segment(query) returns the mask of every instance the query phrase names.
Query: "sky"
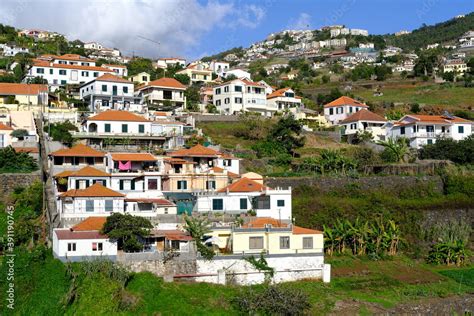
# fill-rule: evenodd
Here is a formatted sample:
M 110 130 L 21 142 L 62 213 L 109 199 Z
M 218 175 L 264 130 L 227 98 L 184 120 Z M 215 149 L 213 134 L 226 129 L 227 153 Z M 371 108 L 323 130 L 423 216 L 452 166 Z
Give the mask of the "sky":
M 161 57 L 184 57 L 191 60 L 218 53 L 227 49 L 240 46 L 247 47 L 254 42 L 262 40 L 271 33 L 287 29 L 317 29 L 326 25 L 343 24 L 351 28 L 368 29 L 370 34 L 379 34 L 392 33 L 403 29 L 410 30 L 420 27 L 423 23 L 432 24 L 447 20 L 459 14 L 465 14 L 474 11 L 474 0 L 294 0 L 104 0 L 1 0 L 0 9 L 0 23 L 14 26 L 18 28 L 35 28 L 58 32 L 65 35 L 70 40 L 97 41 L 108 47 L 118 48 L 127 56 L 138 55 L 152 58 Z

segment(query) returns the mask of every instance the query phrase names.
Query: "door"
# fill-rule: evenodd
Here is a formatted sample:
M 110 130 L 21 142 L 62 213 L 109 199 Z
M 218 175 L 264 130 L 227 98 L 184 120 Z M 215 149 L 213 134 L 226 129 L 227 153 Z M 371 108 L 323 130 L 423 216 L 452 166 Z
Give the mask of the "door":
M 117 86 L 113 86 L 113 95 L 116 96 L 118 92 L 118 90 Z
M 177 203 L 177 211 L 178 215 L 185 214 L 190 216 L 191 214 L 192 216 L 193 204 L 191 201 L 180 201 L 178 202 Z

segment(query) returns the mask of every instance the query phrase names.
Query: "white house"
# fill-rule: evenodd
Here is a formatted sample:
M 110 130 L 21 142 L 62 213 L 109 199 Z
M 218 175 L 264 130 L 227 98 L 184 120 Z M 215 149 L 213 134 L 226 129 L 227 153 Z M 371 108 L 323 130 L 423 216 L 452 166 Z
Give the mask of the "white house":
M 89 43 L 84 43 L 84 49 L 98 50 L 102 50 L 104 47 L 103 45 L 97 42 L 87 42 Z
M 394 138 L 404 137 L 409 139 L 411 147 L 418 148 L 422 147 L 423 145 L 435 143 L 437 138 L 451 138 L 454 140 L 461 140 L 469 137 L 472 133 L 472 128 L 473 122 L 455 116 L 447 115 L 435 116 L 437 115 L 416 115 L 410 114 L 403 117 L 398 121 L 394 123 L 387 123 L 387 137 Z
M 0 123 L 0 149 L 3 148 L 10 146 L 12 142 L 12 138 L 10 135 L 12 131 L 13 133 L 13 129 L 12 127 L 2 123 Z
M 220 75 L 224 72 L 228 71 L 230 68 L 230 64 L 227 62 L 216 61 L 212 61 L 210 64 L 210 67 L 212 71 L 216 74 Z
M 387 120 L 383 117 L 366 109 L 362 109 L 358 111 L 340 122 L 339 125 L 344 127 L 343 134 L 344 135 L 348 136 L 348 140 L 352 139 L 358 132 L 362 132 L 366 131 L 371 133 L 374 138 L 374 141 L 384 140 L 386 132 L 384 127 Z
M 9 99 L 13 97 L 15 101 L 20 104 L 41 105 L 48 105 L 48 86 L 41 84 L 12 83 L 0 83 L 0 104 L 4 104 L 9 102 Z
M 290 88 L 283 88 L 273 92 L 267 96 L 267 105 L 272 108 L 276 108 L 279 111 L 289 110 L 293 109 L 298 108 L 302 105 L 301 98 L 302 97 L 296 96 L 295 91 Z
M 107 64 L 103 64 L 102 67 L 112 70 L 117 75 L 121 77 L 127 77 L 128 75 L 128 71 L 127 67 L 123 65 Z
M 0 51 L 3 56 L 5 56 L 9 57 L 14 56 L 20 53 L 28 54 L 29 52 L 28 48 L 21 47 L 11 44 L 0 44 Z
M 444 63 L 443 68 L 443 73 L 451 72 L 455 72 L 458 76 L 463 75 L 469 68 L 466 63 L 461 59 L 451 59 L 453 60 L 448 60 Z
M 334 125 L 338 124 L 341 121 L 345 119 L 354 113 L 362 109 L 368 109 L 368 106 L 347 96 L 343 96 L 329 103 L 324 105 L 324 115 L 327 121 Z
M 98 67 L 94 65 L 82 65 L 85 64 L 92 64 L 88 61 L 67 61 L 63 59 L 55 59 L 54 62 L 36 59 L 28 72 L 28 77 L 41 77 L 47 80 L 50 87 L 54 90 L 61 86 L 68 84 L 82 84 L 90 81 L 107 73 L 111 74 L 114 71 L 104 67 Z
M 209 83 L 213 81 L 212 77 L 213 71 L 209 69 L 207 65 L 202 63 L 195 63 L 197 64 L 192 64 L 188 65 L 185 69 L 178 71 L 177 74 L 184 74 L 190 77 L 191 83 Z
M 115 261 L 117 254 L 117 241 L 109 239 L 106 235 L 99 233 L 105 223 L 107 217 L 89 217 L 71 228 L 57 228 L 53 230 L 53 253 L 54 257 L 64 262 L 72 262 L 99 259 L 106 259 Z
M 277 109 L 267 106 L 266 91 L 266 87 L 258 83 L 253 82 L 246 79 L 236 79 L 229 82 L 223 83 L 214 87 L 214 93 L 213 100 L 214 104 L 222 114 L 231 115 L 243 112 L 257 112 L 265 116 L 272 116 Z
M 257 217 L 269 217 L 287 221 L 292 219 L 291 188 L 287 190 L 269 188 L 256 181 L 246 178 L 243 178 L 218 191 L 195 193 L 196 199 L 194 210 L 201 213 L 228 213 L 235 214 L 246 213 L 251 210 L 255 211 Z
M 186 60 L 182 58 L 173 57 L 171 58 L 159 58 L 157 61 L 157 67 L 161 68 L 165 68 L 165 69 L 169 66 L 174 66 L 179 65 L 183 67 L 185 67 L 186 63 Z
M 164 107 L 168 101 L 174 108 L 184 109 L 186 102 L 186 98 L 184 93 L 187 88 L 181 83 L 173 78 L 161 78 L 150 82 L 145 85 L 138 88 L 137 93 L 139 96 L 143 98 L 144 102 L 150 105 L 154 105 Z
M 239 69 L 235 68 L 237 69 L 232 69 L 225 71 L 222 72 L 221 75 L 223 78 L 227 78 L 229 76 L 235 76 L 236 78 L 243 79 L 251 80 L 251 74 L 247 71 L 240 69 Z
M 141 112 L 143 107 L 140 97 L 134 95 L 134 84 L 126 79 L 107 73 L 80 86 L 80 98 L 84 101 L 88 103 L 90 111 L 97 112 L 111 109 L 118 110 L 129 110 L 139 112 Z
M 151 81 L 151 77 L 149 73 L 145 72 L 142 72 L 132 76 L 129 78 L 131 82 L 136 83 L 140 85 L 147 84 Z
M 142 116 L 127 111 L 115 110 L 108 110 L 88 118 L 83 128 L 86 131 L 90 133 L 118 135 L 128 136 L 149 134 L 152 132 L 151 125 L 151 121 Z

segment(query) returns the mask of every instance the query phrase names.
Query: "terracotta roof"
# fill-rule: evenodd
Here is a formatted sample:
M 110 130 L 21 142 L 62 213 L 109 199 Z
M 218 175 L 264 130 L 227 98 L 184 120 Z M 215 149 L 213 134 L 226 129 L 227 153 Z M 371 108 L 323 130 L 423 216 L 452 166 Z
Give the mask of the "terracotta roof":
M 47 85 L 39 84 L 35 84 L 13 83 L 0 83 L 0 95 L 37 95 L 42 92 L 48 92 L 48 87 Z
M 386 122 L 387 120 L 383 117 L 366 109 L 361 109 L 347 118 L 340 122 L 341 124 L 354 122 L 361 121 L 367 121 L 382 122 Z
M 74 157 L 103 157 L 106 155 L 105 154 L 92 148 L 82 144 L 78 144 L 70 148 L 61 149 L 51 153 L 51 156 Z
M 103 75 L 96 78 L 95 81 L 101 81 L 114 82 L 118 82 L 123 83 L 132 84 L 131 82 L 125 79 L 111 74 L 107 73 Z M 90 83 L 89 81 L 88 83 Z
M 170 156 L 175 157 L 215 157 L 221 155 L 221 153 L 213 149 L 198 144 L 188 149 L 181 149 L 171 153 Z
M 65 55 L 58 56 L 50 55 L 55 57 L 55 59 L 68 60 L 72 61 L 91 62 L 95 62 L 95 60 L 76 54 L 63 54 Z
M 19 153 L 39 153 L 39 149 L 36 147 L 14 147 L 14 150 Z
M 453 116 L 453 118 L 449 118 L 445 116 L 435 115 L 415 115 L 409 114 L 411 115 L 406 115 L 406 117 L 411 117 L 415 119 L 420 122 L 439 123 L 452 123 L 450 122 L 459 123 L 473 123 L 470 121 L 459 117 Z
M 68 177 L 72 176 L 81 177 L 108 177 L 111 175 L 110 174 L 92 167 L 90 166 L 84 166 L 86 167 L 79 169 L 81 170 L 73 171 L 64 171 L 54 176 L 57 177 Z
M 347 105 L 357 106 L 362 107 L 367 107 L 368 109 L 368 106 L 358 101 L 346 96 L 342 96 L 337 99 L 323 106 L 326 108 L 331 107 L 333 107 Z
M 216 173 L 224 173 L 224 171 L 225 169 L 218 167 L 213 167 L 210 169 Z M 227 171 L 227 175 L 233 178 L 238 178 L 239 176 L 239 175 L 229 171 Z
M 297 226 L 293 226 L 293 234 L 323 234 L 323 232 L 321 231 L 305 228 Z
M 194 239 L 186 232 L 185 232 L 178 230 L 154 230 L 150 233 L 154 236 L 162 236 L 169 240 L 190 241 Z
M 107 64 L 103 64 L 103 66 L 117 68 L 126 68 L 126 66 L 122 65 Z
M 100 231 L 103 227 L 106 221 L 107 217 L 89 217 L 84 220 L 71 228 L 71 230 L 76 232 L 81 231 Z
M 65 192 L 60 195 L 62 197 L 124 197 L 125 195 L 105 187 L 98 183 L 96 183 L 92 185 L 85 189 L 72 189 Z
M 156 204 L 160 206 L 174 206 L 176 205 L 168 200 L 160 198 L 128 198 L 124 200 L 128 202 L 137 202 L 148 203 L 152 203 Z
M 144 117 L 127 111 L 115 110 L 107 110 L 96 115 L 88 118 L 89 121 L 119 121 L 142 122 L 151 122 L 145 118 Z
M 164 160 L 165 161 L 171 164 L 196 164 L 195 162 L 184 160 L 185 159 L 175 158 L 165 157 Z
M 291 89 L 289 88 L 284 88 L 277 90 L 273 92 L 267 96 L 267 99 L 270 99 L 278 97 L 284 97 L 284 93 L 289 90 Z M 301 98 L 295 95 L 294 97 L 297 98 Z
M 148 153 L 113 153 L 112 155 L 111 153 L 112 159 L 112 160 L 117 161 L 155 161 L 157 160 L 152 154 Z
M 140 89 L 144 89 L 144 88 L 153 86 L 160 87 L 166 87 L 180 89 L 186 89 L 186 88 L 182 83 L 177 80 L 173 78 L 159 78 L 161 79 L 154 80 L 149 82 L 149 83 L 142 87 L 140 87 Z
M 8 126 L 2 123 L 0 123 L 0 130 L 12 130 L 14 129 L 10 126 Z
M 259 192 L 269 188 L 253 180 L 246 178 L 241 178 L 241 179 L 233 183 L 222 189 L 218 190 L 218 192 Z
M 72 231 L 69 229 L 55 229 L 54 232 L 59 240 L 63 240 L 88 239 L 107 239 L 109 238 L 105 235 L 101 234 L 97 231 Z
M 51 64 L 50 62 L 38 60 L 33 60 L 33 66 L 40 67 L 56 68 L 67 69 L 88 70 L 93 71 L 97 71 L 108 72 L 113 73 L 113 70 L 107 68 L 95 66 L 70 65 L 62 64 L 57 64 L 55 63 Z

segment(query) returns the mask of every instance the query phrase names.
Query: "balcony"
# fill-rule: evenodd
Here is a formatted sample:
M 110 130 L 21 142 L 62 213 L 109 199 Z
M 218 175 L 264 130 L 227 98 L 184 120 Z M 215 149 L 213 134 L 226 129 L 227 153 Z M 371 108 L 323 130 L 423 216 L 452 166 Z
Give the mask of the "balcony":
M 410 138 L 452 138 L 452 135 L 448 133 L 436 132 L 416 132 L 418 133 L 411 134 Z
M 101 132 L 93 132 L 82 131 L 78 132 L 72 132 L 72 136 L 75 138 L 126 138 L 147 139 L 154 138 L 159 139 L 163 139 L 176 136 L 183 136 L 173 132 L 151 133 L 123 133 Z

